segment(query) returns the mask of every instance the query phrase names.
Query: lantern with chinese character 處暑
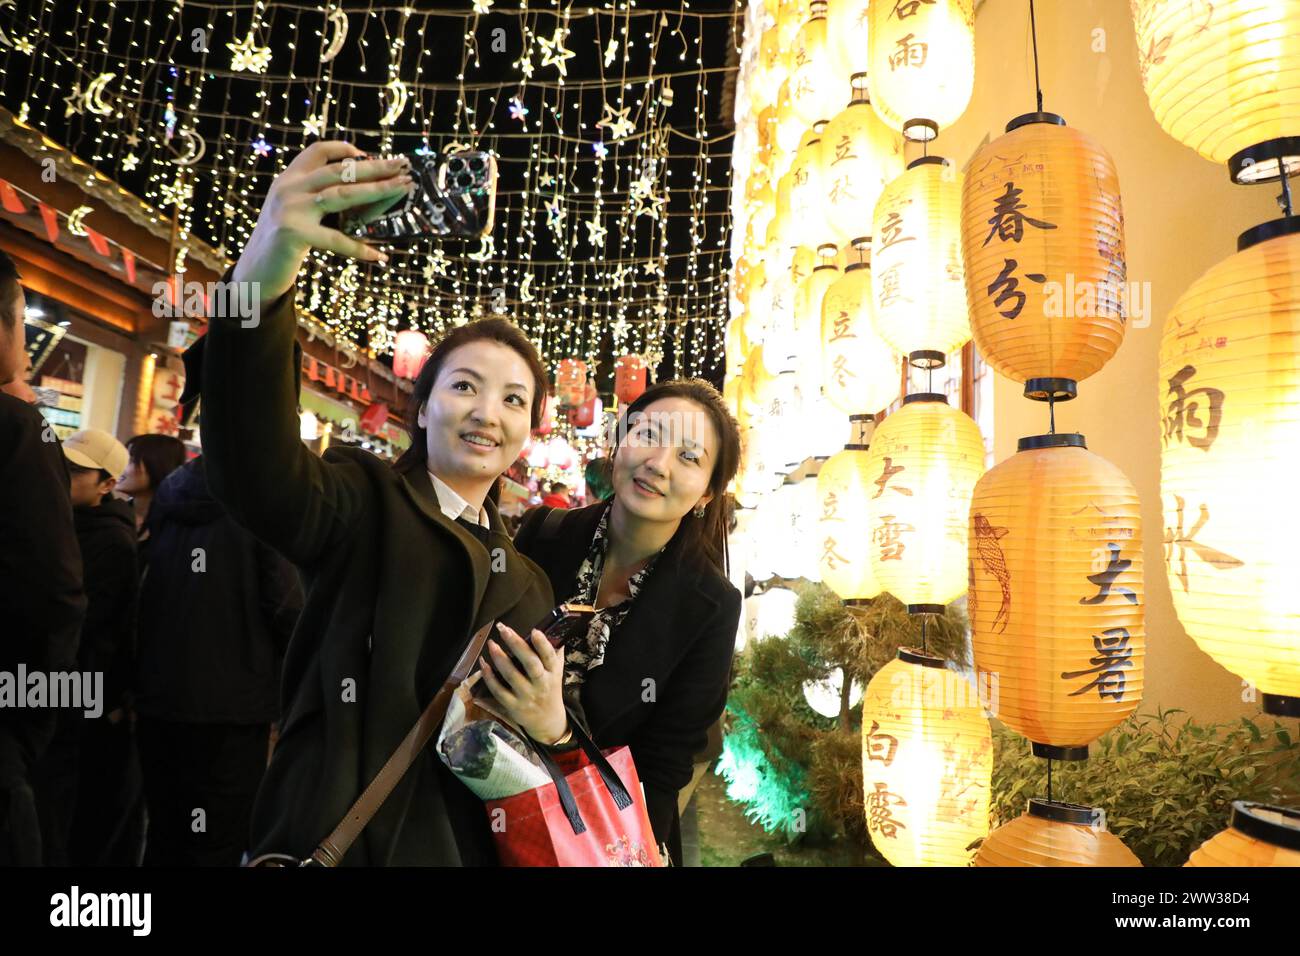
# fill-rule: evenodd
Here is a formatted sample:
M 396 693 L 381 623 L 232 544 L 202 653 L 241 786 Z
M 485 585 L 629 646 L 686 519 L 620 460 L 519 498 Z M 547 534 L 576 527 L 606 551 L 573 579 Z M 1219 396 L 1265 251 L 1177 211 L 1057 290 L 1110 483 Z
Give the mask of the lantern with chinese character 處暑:
M 968 609 L 977 675 L 997 688 L 999 720 L 1032 742 L 1036 756 L 1067 760 L 1086 760 L 1089 743 L 1134 713 L 1142 696 L 1145 654 L 1143 560 L 1139 498 L 1133 485 L 1117 467 L 1087 450 L 1083 435 L 1061 433 L 1021 438 L 1018 453 L 989 470 L 976 487 L 970 504 Z
M 883 666 L 870 681 L 862 701 L 862 758 L 866 828 L 874 846 L 893 866 L 966 866 L 971 862 L 974 844 L 988 834 L 993 752 L 990 726 L 975 690 L 939 658 L 913 649 L 899 648 L 896 659 Z
M 1074 398 L 1077 382 L 1097 372 L 1121 345 L 1125 329 L 1126 281 L 1122 214 L 1118 179 L 1112 159 L 1092 137 L 1066 126 L 1056 114 L 1034 113 L 1011 120 L 1005 135 L 979 148 L 968 165 L 962 191 L 962 233 L 969 316 L 974 339 L 985 361 L 1001 374 L 1025 385 L 1025 396 L 1041 400 Z
M 580 405 L 586 399 L 587 377 L 587 366 L 585 361 L 575 358 L 566 358 L 559 362 L 556 378 L 556 393 L 559 405 L 574 406 Z
M 394 340 L 393 363 L 394 374 L 402 378 L 413 379 L 417 377 L 430 351 L 430 345 L 427 336 L 418 331 L 409 329 L 397 333 Z
M 964 345 L 971 337 L 961 245 L 961 174 L 950 161 L 936 155 L 913 160 L 906 172 L 886 186 L 876 205 L 873 223 L 872 255 L 875 327 L 882 338 L 914 363 L 925 362 L 924 368 L 943 364 L 944 357 Z
M 619 401 L 626 404 L 632 402 L 646 390 L 647 364 L 645 358 L 640 355 L 622 355 L 615 361 L 614 376 L 614 391 Z
M 875 113 L 868 98 L 865 73 L 852 77 L 852 101 L 833 117 L 821 131 L 822 160 L 821 165 L 824 211 L 829 240 L 841 245 L 869 242 L 873 210 L 884 186 L 903 172 L 904 161 L 902 141 L 897 133 L 886 126 Z
M 1211 867 L 1300 867 L 1300 809 L 1234 800 L 1228 828 L 1208 840 L 1192 853 L 1185 866 L 1194 868 Z
M 828 8 L 826 34 L 832 72 L 835 79 L 841 81 L 857 73 L 866 74 L 869 68 L 868 34 L 869 30 L 869 0 L 835 0 Z
M 839 279 L 832 284 L 823 297 L 821 329 L 822 384 L 826 395 L 836 407 L 846 414 L 872 415 L 888 406 L 898 394 L 901 384 L 901 364 L 897 355 L 876 333 L 871 318 L 872 300 L 871 271 L 860 252 L 855 252 Z
M 868 466 L 869 490 L 865 534 L 869 538 L 873 571 L 880 586 L 908 606 L 909 613 L 943 613 L 946 604 L 960 596 L 967 584 L 966 531 L 971 495 L 984 469 L 984 447 L 978 427 L 968 415 L 950 407 L 942 393 L 918 393 L 906 396 L 903 406 L 884 420 L 874 432 Z
M 1166 568 L 1178 618 L 1200 649 L 1261 694 L 1264 712 L 1281 716 L 1300 716 L 1300 608 L 1295 593 L 1300 574 L 1300 556 L 1294 544 L 1300 534 L 1300 511 L 1278 496 L 1278 478 L 1293 471 L 1300 439 L 1300 216 L 1271 221 L 1241 234 L 1238 252 L 1209 269 L 1179 298 L 1165 320 L 1160 350 L 1159 381 L 1162 428 L 1161 489 L 1164 512 Z
M 867 478 L 868 444 L 850 443 L 823 463 L 817 477 L 817 492 L 819 503 L 817 542 L 821 580 L 846 603 L 855 604 L 875 598 L 881 591 L 871 568 L 868 536 L 861 531 L 866 525 L 866 503 L 870 487 Z
M 790 51 L 790 92 L 794 113 L 806 128 L 820 120 L 828 120 L 838 109 L 842 100 L 840 91 L 842 82 L 832 70 L 827 43 L 827 0 L 813 0 L 809 5 L 809 19 L 800 27 Z
M 973 0 L 897 0 L 893 2 L 871 2 L 868 7 L 868 58 L 874 108 L 888 125 L 914 140 L 932 140 L 939 130 L 952 124 L 965 110 L 973 91 L 975 59 Z
M 975 855 L 972 865 L 978 867 L 1141 867 L 1140 861 L 1125 844 L 1105 828 L 1105 813 L 1099 808 L 1035 799 L 1030 799 L 1026 813 L 994 830 L 985 838 Z
M 1300 4 L 1270 0 L 1224 0 L 1172 3 L 1167 0 L 1132 0 L 1140 73 L 1156 121 L 1172 137 L 1215 163 L 1228 163 L 1234 180 L 1243 183 L 1277 179 L 1280 162 L 1292 176 L 1300 169 L 1300 146 L 1295 119 L 1300 115 Z

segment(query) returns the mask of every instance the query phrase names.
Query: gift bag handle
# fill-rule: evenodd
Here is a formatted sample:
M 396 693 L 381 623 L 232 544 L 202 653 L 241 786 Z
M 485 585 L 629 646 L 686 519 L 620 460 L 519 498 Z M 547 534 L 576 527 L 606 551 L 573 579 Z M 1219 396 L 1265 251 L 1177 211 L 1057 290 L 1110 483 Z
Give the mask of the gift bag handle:
M 614 769 L 607 759 L 566 707 L 573 735 L 600 776 L 617 809 L 621 811 L 632 805 L 632 798 Z M 546 748 L 525 734 L 525 740 L 536 755 L 550 776 L 555 787 L 563 810 L 575 835 L 586 832 L 586 827 L 564 773 L 558 766 Z

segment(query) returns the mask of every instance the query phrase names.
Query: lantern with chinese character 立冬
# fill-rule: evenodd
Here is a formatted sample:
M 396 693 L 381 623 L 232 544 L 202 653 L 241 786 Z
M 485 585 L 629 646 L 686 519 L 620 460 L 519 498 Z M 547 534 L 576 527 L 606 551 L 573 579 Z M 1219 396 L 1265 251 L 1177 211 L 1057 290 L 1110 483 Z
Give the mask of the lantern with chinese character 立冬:
M 872 303 L 871 270 L 861 249 L 854 251 L 840 278 L 832 284 L 823 297 L 821 327 L 822 383 L 826 395 L 836 407 L 846 414 L 872 415 L 888 406 L 898 394 L 901 384 L 901 364 L 897 355 L 876 333 L 871 317 Z
M 580 405 L 586 399 L 587 379 L 587 366 L 584 360 L 573 358 L 566 358 L 559 362 L 556 377 L 556 393 L 559 405 L 574 406 Z
M 817 537 L 821 580 L 847 604 L 861 603 L 876 597 L 881 589 L 871 568 L 869 536 L 863 533 L 867 520 L 867 502 L 870 486 L 867 476 L 869 445 L 865 442 L 853 442 L 823 463 L 817 477 L 817 492 L 820 505 Z
M 1185 867 L 1300 867 L 1300 809 L 1268 805 L 1244 801 L 1233 801 L 1229 828 L 1212 837 L 1191 854 Z
M 1026 813 L 996 829 L 985 838 L 973 860 L 975 867 L 1140 867 L 1141 863 L 1128 847 L 1105 828 L 1105 816 L 1102 809 L 1031 798 Z
M 855 74 L 852 80 L 852 101 L 833 117 L 821 131 L 821 166 L 824 214 L 829 240 L 841 245 L 869 242 L 873 210 L 884 186 L 903 172 L 904 163 L 902 142 L 897 133 L 886 126 L 873 111 L 867 92 L 866 74 Z
M 873 107 L 888 125 L 914 140 L 929 140 L 960 117 L 969 102 L 974 82 L 974 0 L 898 0 L 894 2 L 871 2 L 868 7 L 868 71 L 871 77 Z
M 413 379 L 417 377 L 429 353 L 430 347 L 428 338 L 421 332 L 409 329 L 397 333 L 394 340 L 393 363 L 394 374 L 402 378 Z
M 646 390 L 647 364 L 645 358 L 639 355 L 622 355 L 615 362 L 614 373 L 614 391 L 619 401 L 626 404 L 634 401 Z

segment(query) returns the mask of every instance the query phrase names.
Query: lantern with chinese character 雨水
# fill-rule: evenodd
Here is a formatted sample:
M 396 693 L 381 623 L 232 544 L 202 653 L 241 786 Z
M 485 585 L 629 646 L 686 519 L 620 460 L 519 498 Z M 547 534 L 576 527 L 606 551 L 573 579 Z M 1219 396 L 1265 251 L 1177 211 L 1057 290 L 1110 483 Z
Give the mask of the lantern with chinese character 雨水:
M 888 125 L 913 140 L 929 140 L 960 117 L 969 102 L 974 82 L 974 0 L 884 0 L 868 4 L 868 58 L 874 108 Z
M 1074 398 L 1077 382 L 1097 372 L 1117 350 L 1124 336 L 1127 294 L 1122 215 L 1118 180 L 1113 160 L 1092 137 L 1066 126 L 1056 114 L 1035 112 L 1010 121 L 1006 134 L 980 148 L 969 163 L 962 189 L 962 233 L 969 316 L 974 339 L 986 361 L 1001 374 L 1025 385 L 1025 396 L 1041 400 Z
M 1191 854 L 1185 866 L 1194 868 L 1209 867 L 1300 867 L 1300 809 L 1242 801 L 1233 801 L 1229 828 L 1212 837 Z
M 1202 650 L 1261 694 L 1265 713 L 1300 717 L 1300 606 L 1295 593 L 1300 574 L 1300 511 L 1279 495 L 1279 479 L 1293 471 L 1300 439 L 1300 216 L 1271 221 L 1241 234 L 1238 252 L 1209 269 L 1180 297 L 1166 318 L 1160 349 L 1159 381 L 1162 428 L 1161 488 L 1165 522 L 1165 561 L 1178 619 Z
M 430 345 L 427 336 L 417 330 L 405 330 L 397 333 L 394 340 L 393 365 L 394 374 L 403 378 L 413 379 L 417 377 L 430 351 Z
M 615 362 L 614 373 L 614 391 L 619 401 L 626 404 L 634 401 L 646 390 L 647 364 L 645 358 L 640 355 L 622 355 Z
M 1086 760 L 1089 743 L 1134 713 L 1142 696 L 1145 654 L 1143 560 L 1139 498 L 1133 485 L 1117 467 L 1087 450 L 1082 434 L 1054 434 L 1021 438 L 1018 453 L 989 470 L 976 487 L 970 504 L 968 609 L 976 670 L 981 680 L 998 688 L 998 720 L 1030 740 L 1038 757 Z
M 842 245 L 869 242 L 873 210 L 884 186 L 903 172 L 904 161 L 902 141 L 898 134 L 886 126 L 875 113 L 868 98 L 865 74 L 857 74 L 851 79 L 852 99 L 821 131 L 821 170 L 824 201 L 824 220 L 828 229 L 829 241 Z
M 869 682 L 862 702 L 862 759 L 866 826 L 874 847 L 894 866 L 966 866 L 971 862 L 974 844 L 988 834 L 991 773 L 993 760 L 991 730 L 975 690 L 940 658 L 912 649 L 899 649 L 896 659 L 883 666 Z
M 1099 808 L 1035 799 L 1030 799 L 1026 813 L 996 829 L 985 838 L 975 855 L 973 865 L 977 867 L 1141 867 L 1140 861 L 1124 843 L 1106 829 L 1104 812 Z
M 556 377 L 556 393 L 559 405 L 578 406 L 586 399 L 587 377 L 587 366 L 585 361 L 575 358 L 566 358 L 559 362 Z
M 850 443 L 823 463 L 817 477 L 817 492 L 819 503 L 817 542 L 821 580 L 849 605 L 877 597 L 881 590 L 872 572 L 869 537 L 862 532 L 867 522 L 866 504 L 870 488 L 867 473 L 869 444 Z
M 855 251 L 853 260 L 847 264 L 841 277 L 831 285 L 823 297 L 821 323 L 822 384 L 826 395 L 836 407 L 846 414 L 872 415 L 888 406 L 898 394 L 901 386 L 901 363 L 898 356 L 876 333 L 871 318 L 872 301 L 871 270 L 860 251 Z

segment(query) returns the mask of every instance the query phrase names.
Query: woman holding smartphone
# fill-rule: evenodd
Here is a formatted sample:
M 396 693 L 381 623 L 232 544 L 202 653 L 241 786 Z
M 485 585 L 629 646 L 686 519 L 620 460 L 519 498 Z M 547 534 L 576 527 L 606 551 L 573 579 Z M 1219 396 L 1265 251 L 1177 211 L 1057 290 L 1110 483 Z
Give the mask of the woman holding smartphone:
M 602 748 L 629 745 L 645 791 L 652 828 L 675 862 L 681 862 L 677 793 L 691 780 L 694 757 L 705 749 L 708 731 L 724 709 L 742 598 L 726 576 L 725 488 L 736 472 L 740 446 L 737 426 L 717 391 L 704 381 L 676 381 L 654 385 L 628 406 L 623 433 L 612 454 L 613 499 L 568 512 L 537 508 L 526 515 L 514 542 L 517 549 L 544 568 L 557 599 L 598 608 L 586 632 L 557 653 L 546 647 L 535 653 L 520 637 L 504 627 L 505 641 L 518 664 L 490 645 L 483 679 L 503 707 L 517 720 L 558 728 L 568 706 Z
M 350 144 L 320 141 L 306 148 L 273 182 L 254 230 L 228 280 L 255 284 L 256 316 L 213 316 L 207 336 L 202 371 L 203 439 L 210 489 L 240 523 L 295 563 L 303 576 L 306 603 L 283 660 L 280 737 L 253 809 L 250 857 L 273 852 L 304 860 L 335 827 L 388 760 L 447 677 L 475 630 L 496 618 L 526 630 L 553 606 L 545 574 L 515 552 L 488 492 L 517 458 L 532 427 L 538 424 L 547 383 L 545 370 L 527 337 L 507 319 L 490 319 L 455 328 L 436 346 L 413 387 L 412 446 L 394 466 L 359 448 L 332 448 L 319 460 L 299 440 L 293 350 L 296 326 L 293 288 L 300 267 L 311 247 L 383 264 L 383 253 L 321 223 L 328 212 L 374 217 L 412 188 L 406 159 L 370 159 Z M 350 865 L 452 865 L 496 862 L 483 804 L 446 770 L 429 747 L 408 770 L 340 862 Z M 546 743 L 547 726 L 528 725 Z

